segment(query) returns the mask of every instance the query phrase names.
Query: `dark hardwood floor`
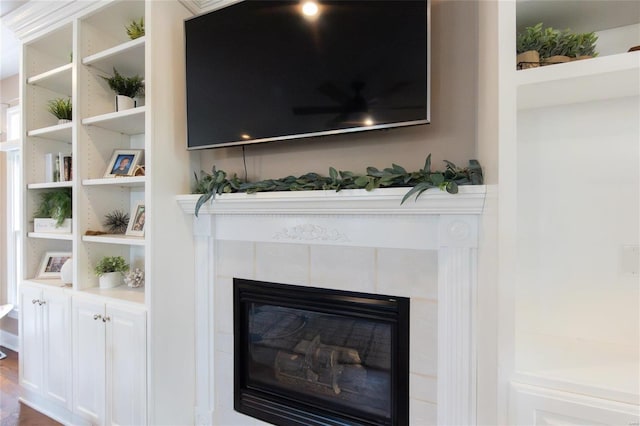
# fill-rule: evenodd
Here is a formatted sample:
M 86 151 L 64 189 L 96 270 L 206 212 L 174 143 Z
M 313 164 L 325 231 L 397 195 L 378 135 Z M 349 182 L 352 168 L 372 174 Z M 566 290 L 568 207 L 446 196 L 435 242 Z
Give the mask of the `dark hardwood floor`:
M 48 426 L 61 425 L 59 423 L 25 405 L 20 403 L 18 399 L 20 394 L 19 385 L 18 353 L 0 346 L 1 351 L 7 354 L 7 358 L 0 360 L 0 426 L 13 426 L 17 425 L 26 426 Z

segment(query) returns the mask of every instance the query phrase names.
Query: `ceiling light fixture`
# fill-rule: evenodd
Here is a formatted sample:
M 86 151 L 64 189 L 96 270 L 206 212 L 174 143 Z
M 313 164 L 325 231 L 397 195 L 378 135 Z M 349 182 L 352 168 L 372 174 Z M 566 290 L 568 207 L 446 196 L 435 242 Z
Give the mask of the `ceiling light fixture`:
M 309 17 L 313 17 L 317 15 L 319 11 L 319 9 L 318 4 L 314 1 L 308 0 L 310 1 L 305 1 L 302 5 L 302 12 L 305 16 Z

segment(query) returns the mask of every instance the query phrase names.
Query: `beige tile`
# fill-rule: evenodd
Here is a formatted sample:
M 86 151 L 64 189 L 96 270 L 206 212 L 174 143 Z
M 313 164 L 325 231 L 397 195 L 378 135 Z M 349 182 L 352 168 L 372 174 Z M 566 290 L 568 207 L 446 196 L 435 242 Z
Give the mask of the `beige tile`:
M 298 284 L 303 285 L 308 283 L 309 249 L 307 245 L 290 244 L 256 243 L 256 279 L 263 281 L 287 284 Z
M 215 250 L 216 256 L 216 269 L 215 273 L 220 276 L 232 278 L 237 277 L 252 279 L 254 275 L 254 243 L 242 241 L 217 241 Z
M 377 249 L 377 288 L 379 293 L 397 296 L 416 297 L 437 300 L 437 293 L 438 262 L 436 250 L 390 249 Z
M 371 248 L 356 247 L 312 246 L 311 251 L 310 283 L 314 286 L 336 289 L 371 293 L 375 292 L 375 249 Z
M 411 299 L 410 311 L 410 372 L 427 376 L 437 376 L 437 354 L 438 350 L 437 345 L 437 303 L 424 299 Z

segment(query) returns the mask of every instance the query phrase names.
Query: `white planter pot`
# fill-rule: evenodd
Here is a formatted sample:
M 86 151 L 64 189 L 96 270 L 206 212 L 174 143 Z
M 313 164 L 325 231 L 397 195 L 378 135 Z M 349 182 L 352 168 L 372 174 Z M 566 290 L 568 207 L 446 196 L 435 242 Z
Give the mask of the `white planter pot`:
M 65 123 L 69 123 L 72 121 L 68 119 L 58 119 L 58 125 L 67 124 Z
M 116 95 L 115 102 L 115 107 L 116 111 L 121 111 L 129 109 L 135 108 L 136 104 L 134 99 L 126 96 L 120 95 Z
M 53 233 L 60 234 L 71 233 L 72 219 L 65 219 L 61 226 L 56 226 L 56 219 L 44 218 L 34 218 L 34 233 Z
M 110 272 L 106 273 L 99 277 L 99 287 L 102 289 L 106 289 L 113 288 L 119 286 L 123 284 L 123 276 L 121 272 Z
M 65 284 L 72 284 L 73 280 L 73 260 L 74 259 L 70 258 L 62 265 L 61 271 L 60 269 L 61 281 Z

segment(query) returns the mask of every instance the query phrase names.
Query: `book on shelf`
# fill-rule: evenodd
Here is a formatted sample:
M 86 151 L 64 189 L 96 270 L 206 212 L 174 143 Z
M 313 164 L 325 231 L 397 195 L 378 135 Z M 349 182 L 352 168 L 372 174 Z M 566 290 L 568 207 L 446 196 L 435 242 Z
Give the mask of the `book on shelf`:
M 72 155 L 60 152 L 58 153 L 49 153 L 45 154 L 45 182 L 49 183 L 52 182 L 64 182 L 73 180 L 72 165 Z
M 57 157 L 52 153 L 45 153 L 45 177 L 44 181 L 47 183 L 55 182 L 57 181 L 56 174 L 56 167 Z

